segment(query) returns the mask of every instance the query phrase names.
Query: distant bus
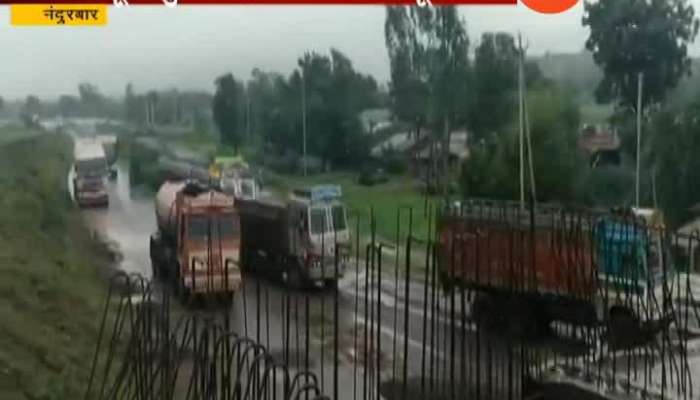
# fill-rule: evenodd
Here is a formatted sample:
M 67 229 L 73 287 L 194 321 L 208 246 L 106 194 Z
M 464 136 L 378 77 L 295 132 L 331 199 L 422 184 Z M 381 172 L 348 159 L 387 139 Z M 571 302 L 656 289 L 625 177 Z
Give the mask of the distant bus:
M 73 186 L 75 199 L 79 206 L 106 206 L 109 202 L 109 197 L 107 192 L 105 183 L 108 173 L 108 163 L 104 148 L 101 142 L 95 140 L 83 139 L 75 142 L 75 157 Z

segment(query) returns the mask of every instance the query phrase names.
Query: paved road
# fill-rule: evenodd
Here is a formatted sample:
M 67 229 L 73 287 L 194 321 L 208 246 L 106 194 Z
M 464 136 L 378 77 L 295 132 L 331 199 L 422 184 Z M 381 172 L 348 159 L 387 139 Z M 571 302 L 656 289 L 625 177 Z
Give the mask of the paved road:
M 413 276 L 406 289 L 405 277 L 393 275 L 394 254 L 388 250 L 384 255 L 384 275 L 378 280 L 376 270 L 368 270 L 362 260 L 356 260 L 357 268 L 350 268 L 336 290 L 289 291 L 276 283 L 247 276 L 227 315 L 234 331 L 260 342 L 278 359 L 287 361 L 293 372 L 306 367 L 318 373 L 323 392 L 339 399 L 373 399 L 377 391 L 385 398 L 446 398 L 475 396 L 477 388 L 482 399 L 520 398 L 520 352 L 502 338 L 478 330 L 469 319 L 469 299 L 459 296 L 452 298 L 437 290 L 427 290 L 419 276 Z M 117 164 L 118 178 L 109 184 L 110 208 L 84 210 L 83 214 L 88 225 L 102 236 L 112 241 L 122 257 L 117 267 L 127 272 L 137 272 L 150 279 L 151 273 L 148 246 L 149 236 L 156 228 L 152 194 L 130 187 L 128 160 L 122 160 Z M 222 321 L 225 317 L 220 309 L 200 307 L 194 310 L 177 307 L 176 312 L 180 314 L 194 313 Z M 405 372 L 407 376 L 407 387 L 402 385 Z
M 466 353 L 472 360 L 479 346 L 471 324 L 449 318 L 452 307 L 444 296 L 430 293 L 426 304 L 424 285 L 415 282 L 411 283 L 408 302 L 405 298 L 403 284 L 395 285 L 390 275 L 380 282 L 359 263 L 359 269 L 350 269 L 336 290 L 313 290 L 301 293 L 288 291 L 275 283 L 246 276 L 244 287 L 234 298 L 230 319 L 235 331 L 259 341 L 280 358 L 286 357 L 292 368 L 308 366 L 319 374 L 325 392 L 332 396 L 334 388 L 336 339 L 338 364 L 338 399 L 369 398 L 371 390 L 364 392 L 364 386 L 377 390 L 377 377 L 384 383 L 381 391 L 386 394 L 389 381 L 403 378 L 403 362 L 407 359 L 407 370 L 412 392 L 424 390 L 426 394 L 445 386 L 448 380 L 453 379 L 457 382 L 476 379 L 476 368 L 472 372 L 459 358 Z M 91 209 L 83 211 L 87 224 L 100 235 L 111 240 L 123 256 L 118 267 L 127 272 L 138 272 L 150 279 L 151 272 L 147 240 L 156 227 L 151 195 L 130 187 L 128 161 L 122 160 L 117 164 L 118 178 L 109 184 L 110 206 L 106 209 Z M 492 343 L 490 353 L 483 352 L 481 356 L 504 357 L 504 350 Z M 223 319 L 220 312 L 202 308 L 191 312 Z M 461 299 L 457 299 L 454 314 L 460 316 Z M 404 335 L 405 315 L 408 315 L 408 335 Z M 427 315 L 437 315 L 432 319 L 423 318 Z M 467 343 L 462 351 L 461 342 Z M 472 378 L 461 377 L 470 373 Z

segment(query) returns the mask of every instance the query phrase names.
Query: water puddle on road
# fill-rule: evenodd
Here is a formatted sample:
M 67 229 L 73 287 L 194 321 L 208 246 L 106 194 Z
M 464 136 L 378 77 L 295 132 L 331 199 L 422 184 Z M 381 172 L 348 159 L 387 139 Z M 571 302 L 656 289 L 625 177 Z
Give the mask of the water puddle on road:
M 154 231 L 156 226 L 152 198 L 145 190 L 138 190 L 131 187 L 128 160 L 119 160 L 114 167 L 117 171 L 117 179 L 110 180 L 107 186 L 109 194 L 109 206 L 104 208 L 85 208 L 82 213 L 89 228 L 114 252 L 118 255 L 116 268 L 127 273 L 139 273 L 150 280 L 151 274 L 148 246 L 150 234 Z M 72 176 L 68 177 L 69 192 L 72 193 Z

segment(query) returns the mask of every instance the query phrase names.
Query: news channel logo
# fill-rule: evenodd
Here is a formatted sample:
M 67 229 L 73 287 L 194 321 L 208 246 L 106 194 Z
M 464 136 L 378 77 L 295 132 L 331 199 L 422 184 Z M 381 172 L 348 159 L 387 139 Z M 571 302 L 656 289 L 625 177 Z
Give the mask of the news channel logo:
M 549 14 L 556 14 L 564 12 L 575 6 L 580 0 L 521 0 L 519 1 L 532 10 L 540 13 Z M 495 0 L 483 1 L 485 0 L 477 0 L 475 1 L 464 1 L 464 4 L 517 4 L 516 0 L 511 1 L 505 0 L 501 1 Z M 420 7 L 426 7 L 433 6 L 433 2 L 430 0 L 416 0 L 416 4 Z

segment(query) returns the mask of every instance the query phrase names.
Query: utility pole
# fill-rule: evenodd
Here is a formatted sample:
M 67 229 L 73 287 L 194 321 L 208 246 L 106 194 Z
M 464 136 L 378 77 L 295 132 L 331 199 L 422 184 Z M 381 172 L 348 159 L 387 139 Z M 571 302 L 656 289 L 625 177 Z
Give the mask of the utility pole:
M 306 86 L 305 71 L 305 67 L 306 66 L 302 65 L 301 78 L 302 76 L 302 124 L 303 146 L 303 154 L 302 158 L 303 166 L 303 172 L 305 178 L 307 175 L 307 170 L 306 147 Z
M 641 118 L 642 114 L 642 108 L 643 100 L 642 102 L 643 90 L 643 82 L 644 76 L 641 71 L 638 75 L 638 87 L 637 112 L 637 140 L 636 163 L 636 182 L 635 186 L 636 190 L 636 207 L 640 208 L 640 175 L 641 141 L 641 126 L 642 122 Z
M 524 212 L 525 208 L 525 199 L 524 182 L 525 178 L 524 171 L 524 117 L 523 90 L 523 83 L 524 77 L 522 61 L 522 40 L 520 35 L 518 35 L 518 83 L 519 91 L 518 89 L 519 111 L 519 159 L 520 205 L 521 212 Z
M 247 138 L 250 142 L 251 133 L 250 130 L 251 125 L 250 120 L 250 106 L 249 89 L 247 89 L 245 98 L 246 100 L 246 132 Z

